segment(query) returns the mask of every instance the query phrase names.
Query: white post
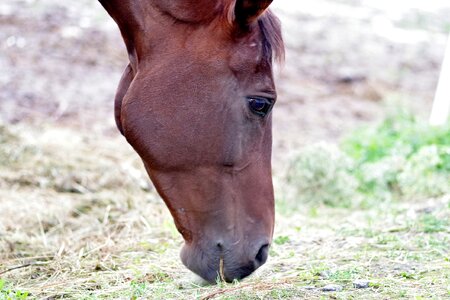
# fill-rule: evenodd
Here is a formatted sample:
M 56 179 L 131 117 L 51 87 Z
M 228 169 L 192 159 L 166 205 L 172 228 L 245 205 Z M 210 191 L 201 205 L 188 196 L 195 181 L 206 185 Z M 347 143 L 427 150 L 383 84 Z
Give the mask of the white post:
M 450 109 L 450 34 L 448 39 L 446 50 L 439 80 L 433 104 L 432 110 L 429 121 L 430 125 L 437 126 L 444 125 L 447 121 L 449 115 Z

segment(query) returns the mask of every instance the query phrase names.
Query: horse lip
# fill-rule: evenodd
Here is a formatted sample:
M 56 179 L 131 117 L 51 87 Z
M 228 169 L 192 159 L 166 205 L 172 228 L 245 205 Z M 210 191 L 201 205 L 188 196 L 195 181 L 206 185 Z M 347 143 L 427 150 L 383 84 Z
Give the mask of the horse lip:
M 250 161 L 241 166 L 236 166 L 224 165 L 229 173 L 237 173 L 241 172 L 249 167 L 252 163 L 252 161 Z

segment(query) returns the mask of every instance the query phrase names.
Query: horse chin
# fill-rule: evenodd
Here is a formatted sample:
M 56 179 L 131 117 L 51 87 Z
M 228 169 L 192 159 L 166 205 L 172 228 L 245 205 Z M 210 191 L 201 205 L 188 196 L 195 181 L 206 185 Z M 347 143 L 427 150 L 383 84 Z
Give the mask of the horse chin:
M 215 283 L 219 277 L 219 264 L 220 258 L 218 257 L 215 258 L 208 254 L 203 252 L 200 248 L 190 243 L 184 245 L 181 251 L 180 256 L 182 263 L 191 271 L 202 278 L 204 280 L 209 283 Z

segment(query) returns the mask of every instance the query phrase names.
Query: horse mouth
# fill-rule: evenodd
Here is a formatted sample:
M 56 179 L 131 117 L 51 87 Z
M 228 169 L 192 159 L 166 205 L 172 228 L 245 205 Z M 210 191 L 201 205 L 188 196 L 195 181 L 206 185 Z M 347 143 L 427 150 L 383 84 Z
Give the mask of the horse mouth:
M 201 250 L 196 249 L 198 252 L 193 255 L 192 248 L 183 248 L 181 252 L 181 258 L 184 265 L 193 272 L 211 284 L 221 282 L 225 282 L 229 283 L 235 280 L 241 280 L 254 272 L 261 264 L 250 261 L 244 264 L 238 263 L 235 262 L 233 257 L 229 257 L 222 254 L 216 256 L 213 254 L 208 255 L 203 252 L 204 255 L 201 255 Z M 209 255 L 209 259 L 205 258 Z

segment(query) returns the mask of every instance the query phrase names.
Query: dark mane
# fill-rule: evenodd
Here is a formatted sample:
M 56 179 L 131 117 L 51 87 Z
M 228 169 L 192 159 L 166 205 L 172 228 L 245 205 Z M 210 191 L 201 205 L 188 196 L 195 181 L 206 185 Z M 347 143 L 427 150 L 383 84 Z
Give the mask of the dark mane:
M 273 59 L 280 63 L 284 61 L 285 55 L 285 51 L 284 42 L 282 36 L 281 28 L 281 24 L 277 16 L 268 8 L 261 16 L 258 20 L 258 24 L 261 31 L 262 36 L 263 40 L 263 59 L 272 62 Z M 235 8 L 236 2 L 232 1 L 230 6 L 226 10 L 226 18 L 232 27 L 236 17 L 235 12 Z
M 267 10 L 260 18 L 258 22 L 263 38 L 263 57 L 269 61 L 273 61 L 271 60 L 274 59 L 279 62 L 283 62 L 285 57 L 285 51 L 284 44 L 281 31 L 281 25 L 279 19 L 273 14 L 271 10 Z

